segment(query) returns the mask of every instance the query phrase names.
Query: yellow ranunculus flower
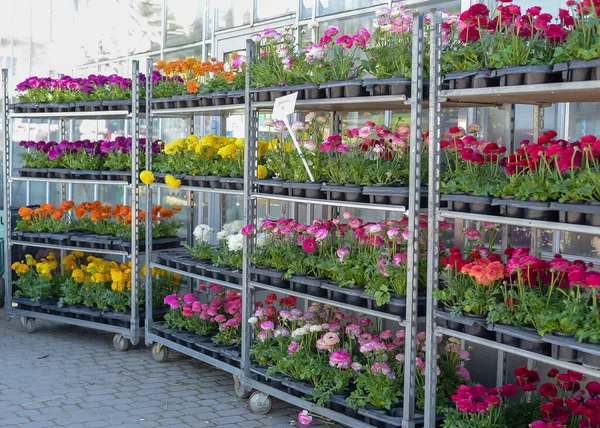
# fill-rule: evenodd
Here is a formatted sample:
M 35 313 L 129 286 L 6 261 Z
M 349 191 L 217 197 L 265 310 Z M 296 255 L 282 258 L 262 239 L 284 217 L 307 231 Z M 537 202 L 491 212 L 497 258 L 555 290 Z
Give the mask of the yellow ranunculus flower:
M 153 183 L 155 179 L 155 178 L 154 174 L 151 171 L 145 170 L 140 173 L 140 179 L 144 184 L 149 185 Z
M 113 269 L 110 273 L 112 281 L 114 282 L 118 282 L 123 281 L 123 273 L 122 271 Z
M 79 269 L 74 269 L 71 275 L 71 276 L 75 282 L 79 283 L 83 283 L 85 279 L 86 276 L 83 270 Z
M 176 142 L 170 142 L 172 143 L 167 143 L 164 148 L 164 153 L 168 155 L 173 155 L 178 153 L 179 149 L 178 143 L 177 145 Z
M 93 279 L 95 283 L 103 283 L 104 281 L 104 274 L 100 273 L 95 273 Z
M 263 165 L 259 165 L 257 171 L 257 178 L 259 179 L 263 179 L 267 177 L 267 168 Z
M 84 254 L 83 252 L 79 251 L 74 251 L 70 254 L 74 257 L 79 258 L 83 258 Z
M 181 180 L 176 178 L 172 175 L 171 174 L 167 174 L 165 178 L 165 182 L 168 186 L 173 188 L 177 188 L 181 186 Z
M 199 142 L 199 138 L 195 135 L 189 135 L 188 138 L 193 144 L 198 144 Z
M 48 261 L 52 261 L 56 260 L 55 254 L 52 252 L 50 252 L 46 258 Z
M 181 280 L 181 275 L 177 273 L 173 274 L 173 279 L 175 283 L 179 284 Z
M 29 266 L 35 266 L 37 263 L 38 262 L 34 259 L 32 255 L 28 254 L 27 253 L 25 257 L 26 259 L 26 264 Z
M 29 271 L 29 267 L 27 264 L 19 262 L 16 262 L 12 264 L 11 269 L 15 270 L 16 274 L 19 276 Z

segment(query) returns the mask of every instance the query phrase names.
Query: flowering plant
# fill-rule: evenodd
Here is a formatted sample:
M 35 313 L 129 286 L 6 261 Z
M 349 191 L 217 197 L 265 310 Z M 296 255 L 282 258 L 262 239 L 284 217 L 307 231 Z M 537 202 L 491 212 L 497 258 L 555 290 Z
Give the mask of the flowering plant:
M 413 12 L 405 9 L 404 5 L 397 3 L 390 8 L 382 7 L 376 10 L 377 21 L 376 30 L 372 39 L 372 46 L 363 47 L 368 60 L 363 61 L 363 65 L 368 72 L 377 78 L 402 77 L 411 77 L 412 63 L 412 24 Z M 426 39 L 425 44 L 425 57 L 428 57 L 429 47 L 428 37 L 429 29 L 424 31 Z M 367 37 L 366 42 L 370 42 Z
M 569 29 L 561 24 L 552 24 L 553 16 L 547 13 L 542 13 L 542 8 L 538 6 L 530 7 L 523 15 L 520 7 L 510 2 L 500 2 L 492 19 L 489 10 L 483 3 L 472 4 L 470 8 L 462 13 L 458 19 L 454 18 L 446 25 L 448 43 L 442 59 L 447 71 L 462 70 L 470 70 L 482 68 L 501 68 L 509 66 L 552 64 L 555 46 L 564 43 Z
M 214 247 L 210 242 L 212 238 L 214 231 L 211 227 L 205 224 L 198 224 L 193 232 L 195 242 L 193 247 L 186 245 L 186 249 L 189 251 L 191 256 L 200 260 L 211 260 L 214 254 Z
M 218 232 L 216 236 L 220 242 L 220 246 L 213 254 L 212 259 L 214 266 L 228 266 L 237 269 L 241 269 L 242 265 L 243 235 L 242 236 L 243 223 L 240 219 L 223 225 L 222 230 Z
M 77 206 L 71 201 L 63 201 L 59 207 L 49 204 L 43 204 L 38 208 L 21 207 L 18 212 L 21 219 L 17 221 L 16 230 L 36 232 L 52 232 L 85 231 L 103 235 L 117 236 L 126 239 L 131 239 L 131 223 L 133 214 L 130 206 L 117 204 L 113 207 L 109 204 L 102 205 L 99 201 L 81 203 Z M 158 205 L 153 207 L 151 215 L 154 226 L 152 232 L 154 238 L 176 236 L 178 231 L 182 224 L 179 220 L 172 219 L 181 208 L 175 204 L 172 209 Z M 142 223 L 146 221 L 146 213 L 142 210 L 137 210 L 138 221 Z M 144 227 L 140 227 L 139 233 L 142 238 L 145 234 Z
M 567 5 L 570 9 L 559 9 L 559 13 L 558 17 L 567 34 L 565 43 L 555 47 L 554 55 L 556 63 L 568 60 L 590 60 L 600 57 L 600 43 L 598 40 L 598 26 L 600 23 L 600 8 L 593 2 L 589 0 L 581 1 L 567 1 Z
M 366 222 L 359 218 L 353 218 L 350 213 L 345 213 L 344 218 L 347 223 L 338 218 L 326 221 L 315 219 L 311 225 L 303 224 L 291 219 L 266 220 L 262 222 L 261 230 L 264 235 L 264 244 L 259 247 L 253 256 L 255 261 L 259 260 L 261 265 L 281 269 L 287 269 L 286 277 L 296 274 L 306 274 L 328 278 L 339 283 L 340 287 L 366 287 L 366 291 L 375 296 L 378 306 L 387 303 L 393 295 L 406 296 L 407 270 L 407 259 L 408 219 L 373 222 Z M 425 280 L 426 266 L 421 262 L 419 274 L 421 285 Z M 427 225 L 425 219 L 421 219 L 421 232 L 425 234 Z M 250 236 L 254 230 L 251 225 L 247 231 Z
M 25 262 L 14 262 L 10 268 L 17 274 L 17 280 L 12 283 L 18 288 L 15 294 L 17 297 L 22 295 L 28 297 L 33 301 L 56 296 L 59 291 L 61 283 L 63 279 L 60 273 L 58 261 L 56 259 L 55 254 L 51 252 L 44 258 L 37 261 L 31 254 L 26 254 L 26 258 Z
M 22 141 L 18 144 L 26 149 L 21 155 L 25 166 L 34 168 L 43 167 L 50 167 L 67 168 L 75 170 L 130 170 L 131 164 L 132 138 L 117 137 L 114 141 L 102 141 L 79 140 L 72 142 L 64 140 L 59 143 L 52 141 L 48 142 Z M 152 145 L 152 152 L 157 153 L 161 152 L 162 141 L 154 141 Z M 145 154 L 146 146 L 146 140 L 142 137 L 139 141 L 141 152 Z M 145 156 L 140 156 L 139 164 L 142 169 L 145 164 Z

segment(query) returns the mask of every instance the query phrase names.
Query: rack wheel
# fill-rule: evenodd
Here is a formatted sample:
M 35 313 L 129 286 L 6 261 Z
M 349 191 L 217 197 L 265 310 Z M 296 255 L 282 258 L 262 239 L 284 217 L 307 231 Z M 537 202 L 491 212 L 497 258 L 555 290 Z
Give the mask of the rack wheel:
M 152 355 L 154 359 L 158 362 L 162 363 L 167 361 L 169 353 L 169 349 L 165 346 L 159 343 L 154 343 L 152 347 Z
M 26 333 L 30 334 L 34 332 L 36 328 L 36 323 L 34 318 L 26 317 L 21 315 L 20 319 L 22 327 Z
M 115 334 L 113 337 L 113 345 L 116 351 L 125 351 L 129 348 L 130 342 L 129 340 L 125 338 L 120 334 Z
M 267 414 L 271 410 L 272 406 L 272 400 L 270 396 L 260 391 L 254 391 L 249 398 L 249 406 L 252 412 L 259 414 Z
M 238 376 L 233 374 L 234 386 L 235 393 L 238 399 L 247 399 L 250 395 L 251 391 L 243 388 L 243 387 Z

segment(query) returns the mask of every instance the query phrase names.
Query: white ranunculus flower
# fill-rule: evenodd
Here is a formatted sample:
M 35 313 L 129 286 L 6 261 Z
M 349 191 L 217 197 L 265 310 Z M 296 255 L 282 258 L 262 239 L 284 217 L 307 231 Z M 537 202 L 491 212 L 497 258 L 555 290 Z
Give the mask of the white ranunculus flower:
M 256 324 L 258 320 L 257 317 L 251 317 L 248 319 L 248 323 L 252 324 L 252 325 Z
M 216 236 L 218 240 L 222 240 L 227 238 L 229 235 L 228 231 L 222 230 L 218 232 Z
M 244 236 L 239 233 L 227 236 L 227 245 L 229 250 L 232 251 L 241 251 L 243 248 L 243 242 Z
M 194 230 L 193 234 L 196 240 L 198 241 L 205 242 L 209 242 L 209 241 L 212 236 L 214 232 L 214 230 L 209 226 L 205 224 L 198 224 Z
M 232 222 L 225 224 L 222 229 L 223 230 L 228 232 L 227 234 L 229 235 L 237 233 L 239 233 L 244 226 L 244 222 L 241 220 L 236 220 Z

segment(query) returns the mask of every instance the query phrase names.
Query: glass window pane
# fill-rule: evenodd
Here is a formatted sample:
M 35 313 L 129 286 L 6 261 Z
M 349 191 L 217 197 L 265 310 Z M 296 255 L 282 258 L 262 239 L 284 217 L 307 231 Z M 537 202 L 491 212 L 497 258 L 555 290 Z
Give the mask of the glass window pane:
M 255 19 L 258 21 L 267 19 L 294 12 L 296 8 L 296 0 L 255 0 Z
M 571 140 L 576 140 L 582 136 L 591 134 L 598 135 L 600 134 L 600 107 L 600 103 L 571 103 L 569 110 L 569 131 L 568 135 Z
M 129 29 L 130 27 L 129 38 L 130 53 L 141 53 L 160 49 L 162 42 L 162 0 L 136 0 L 131 3 Z
M 171 52 L 165 52 L 165 59 L 167 62 L 179 59 L 185 59 L 191 57 L 193 57 L 198 59 L 202 59 L 202 45 L 179 50 Z
M 300 2 L 300 19 L 303 20 L 312 19 L 313 9 L 313 0 L 299 0 Z
M 580 256 L 596 258 L 600 258 L 600 237 L 591 235 L 567 232 L 561 232 L 560 246 L 559 251 L 562 253 L 570 254 Z
M 127 0 L 111 0 L 102 2 L 102 4 L 95 3 L 96 14 L 93 19 L 103 22 L 98 26 L 99 32 L 99 61 L 125 56 L 127 53 L 127 42 L 129 23 L 129 15 L 128 17 L 129 3 Z
M 31 68 L 30 73 L 33 75 L 40 75 L 47 76 L 49 73 L 49 42 L 51 30 L 51 23 L 48 18 L 51 14 L 51 2 L 41 2 L 32 7 L 31 12 L 31 36 L 32 40 L 31 49 L 31 56 L 36 59 L 31 62 Z
M 336 20 L 321 22 L 318 29 L 319 36 L 322 35 L 327 28 L 333 25 L 337 26 L 339 28 L 340 34 L 354 35 L 360 28 L 366 28 L 371 33 L 373 33 L 376 21 L 375 17 L 375 13 L 367 13 L 354 17 L 341 20 L 336 19 Z
M 249 1 L 241 2 L 234 0 L 222 0 L 216 5 L 217 11 L 217 30 L 225 29 L 243 25 L 250 23 L 251 13 L 251 4 Z
M 357 9 L 383 4 L 386 4 L 387 2 L 379 0 L 319 0 L 317 4 L 317 16 L 321 16 L 336 13 Z
M 75 8 L 73 19 L 73 30 L 70 35 L 75 39 L 77 44 L 76 48 L 77 64 L 82 65 L 96 62 L 98 58 L 98 49 L 100 29 L 99 24 L 101 21 L 97 19 L 97 7 L 95 7 L 95 3 L 89 0 L 74 2 Z M 77 37 L 73 37 L 73 34 L 77 34 Z
M 167 9 L 166 40 L 166 46 L 168 47 L 197 42 L 202 40 L 203 34 L 204 2 L 200 1 L 189 2 L 188 0 L 167 0 L 166 5 Z

